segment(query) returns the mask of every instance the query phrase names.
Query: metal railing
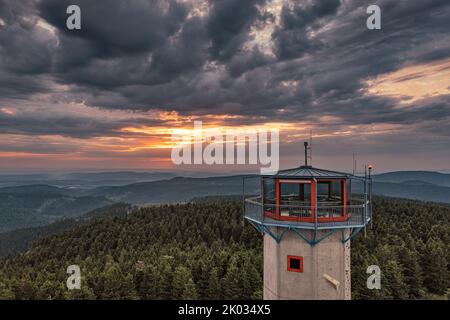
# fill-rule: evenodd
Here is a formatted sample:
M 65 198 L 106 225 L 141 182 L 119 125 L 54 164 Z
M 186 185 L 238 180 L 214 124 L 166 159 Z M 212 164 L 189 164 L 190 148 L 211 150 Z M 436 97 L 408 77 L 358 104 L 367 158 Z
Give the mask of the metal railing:
M 326 205 L 322 202 L 316 208 L 312 206 L 301 203 L 297 205 L 291 203 L 286 205 L 282 204 L 278 206 L 275 204 L 263 204 L 260 197 L 245 198 L 245 209 L 244 216 L 248 219 L 258 223 L 295 226 L 302 227 L 311 227 L 315 225 L 314 219 L 317 209 L 317 227 L 322 228 L 365 226 L 371 217 L 367 214 L 367 207 L 364 203 L 360 204 L 342 205 L 338 206 L 334 205 Z M 277 211 L 279 215 L 277 220 L 276 216 Z
M 244 216 L 258 222 L 262 222 L 264 219 L 264 211 L 262 206 L 261 199 L 260 197 L 256 197 L 252 198 L 249 198 L 245 199 L 245 201 Z

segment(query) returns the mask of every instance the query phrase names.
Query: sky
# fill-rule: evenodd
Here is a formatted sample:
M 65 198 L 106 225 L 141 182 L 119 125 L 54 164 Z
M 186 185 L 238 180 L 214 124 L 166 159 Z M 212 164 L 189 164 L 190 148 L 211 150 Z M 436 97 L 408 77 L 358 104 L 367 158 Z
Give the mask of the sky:
M 281 140 L 280 156 L 283 169 L 303 164 L 303 141 L 313 138 L 312 164 L 317 167 L 351 171 L 354 152 L 360 170 L 364 163 L 372 163 L 378 172 L 401 170 L 450 170 L 450 2 L 446 0 L 245 0 L 0 0 L 0 172 L 123 170 L 189 170 L 230 172 L 254 169 L 240 166 L 174 166 L 170 159 L 173 130 L 193 128 L 193 121 L 202 120 L 205 127 L 230 128 L 279 128 Z M 381 9 L 381 30 L 369 30 L 366 26 L 368 4 L 377 4 Z M 68 30 L 66 8 L 74 3 L 81 8 L 81 30 Z

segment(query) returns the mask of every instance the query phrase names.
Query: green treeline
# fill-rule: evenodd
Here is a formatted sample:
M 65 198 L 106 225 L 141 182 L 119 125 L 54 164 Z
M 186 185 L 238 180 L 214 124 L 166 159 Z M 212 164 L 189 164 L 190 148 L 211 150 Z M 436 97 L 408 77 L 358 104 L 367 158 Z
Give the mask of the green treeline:
M 262 299 L 263 275 L 262 238 L 250 225 L 242 223 L 242 208 L 239 202 L 228 201 L 224 202 L 211 202 L 141 208 L 120 217 L 105 217 L 46 238 L 25 253 L 0 260 L 0 299 L 234 299 Z M 354 299 L 400 299 L 445 296 L 449 283 L 450 208 L 440 205 L 401 200 L 377 199 L 374 214 L 375 219 L 373 229 L 368 229 L 366 239 L 362 232 L 352 242 L 352 294 Z M 382 291 L 366 289 L 367 265 L 378 264 L 382 271 Z M 67 276 L 66 269 L 69 265 L 80 265 L 82 274 L 81 290 L 66 290 Z
M 354 299 L 419 299 L 444 297 L 450 287 L 450 206 L 406 200 L 397 200 L 382 198 L 377 198 L 374 205 L 374 222 L 373 229 L 368 228 L 367 237 L 360 233 L 352 242 L 352 294 Z M 381 290 L 367 290 L 366 285 L 367 276 L 365 272 L 368 265 L 379 265 L 382 273 Z

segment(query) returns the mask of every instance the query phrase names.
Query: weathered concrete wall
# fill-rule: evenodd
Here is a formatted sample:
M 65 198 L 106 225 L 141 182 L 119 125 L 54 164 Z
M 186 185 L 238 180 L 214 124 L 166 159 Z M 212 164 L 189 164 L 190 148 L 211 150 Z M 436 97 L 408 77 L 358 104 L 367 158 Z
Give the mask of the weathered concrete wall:
M 303 300 L 320 299 L 350 299 L 350 246 L 349 241 L 345 246 L 341 241 L 341 232 L 336 232 L 313 247 L 293 232 L 287 232 L 279 244 L 266 234 L 264 238 L 264 299 L 299 299 Z M 287 255 L 303 256 L 303 273 L 287 271 Z M 337 286 L 325 278 L 327 277 L 340 283 Z M 272 228 L 273 234 L 283 231 Z M 303 230 L 305 236 L 312 236 Z M 322 232 L 318 237 L 324 236 Z
M 264 238 L 264 285 L 265 287 L 263 293 L 265 300 L 277 300 L 279 288 L 278 289 L 279 279 L 279 273 L 278 275 L 279 267 L 279 247 L 277 243 L 269 236 L 265 235 Z
M 344 299 L 347 300 L 351 300 L 351 249 L 351 244 L 350 240 L 345 243 L 344 254 L 344 266 L 345 278 L 344 295 Z M 346 237 L 350 236 L 347 232 Z

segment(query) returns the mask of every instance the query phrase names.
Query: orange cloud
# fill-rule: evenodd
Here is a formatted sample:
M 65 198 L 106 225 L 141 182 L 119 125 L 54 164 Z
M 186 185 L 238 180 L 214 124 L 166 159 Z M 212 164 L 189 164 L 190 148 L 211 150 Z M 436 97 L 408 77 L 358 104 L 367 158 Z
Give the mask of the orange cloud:
M 2 107 L 1 109 L 0 107 L 0 112 L 5 114 L 8 115 L 12 116 L 16 114 L 14 110 L 10 109 L 11 108 Z
M 366 82 L 368 86 L 367 92 L 370 94 L 391 97 L 401 100 L 401 104 L 409 104 L 416 101 L 436 96 L 450 94 L 450 59 L 432 63 L 408 66 L 393 72 L 381 75 Z

